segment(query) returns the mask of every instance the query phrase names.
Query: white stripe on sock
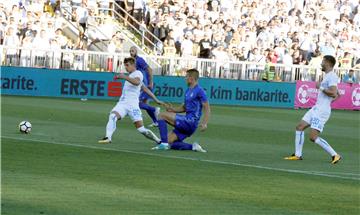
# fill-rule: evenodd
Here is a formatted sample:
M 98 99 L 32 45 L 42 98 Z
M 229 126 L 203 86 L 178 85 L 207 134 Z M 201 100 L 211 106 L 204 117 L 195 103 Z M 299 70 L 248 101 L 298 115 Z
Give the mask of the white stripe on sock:
M 304 143 L 304 131 L 296 131 L 295 138 L 295 155 L 299 157 L 303 156 L 302 155 L 302 151 Z
M 316 143 L 320 146 L 328 153 L 332 156 L 333 156 L 337 154 L 333 148 L 323 139 L 319 137 L 315 140 L 315 144 Z

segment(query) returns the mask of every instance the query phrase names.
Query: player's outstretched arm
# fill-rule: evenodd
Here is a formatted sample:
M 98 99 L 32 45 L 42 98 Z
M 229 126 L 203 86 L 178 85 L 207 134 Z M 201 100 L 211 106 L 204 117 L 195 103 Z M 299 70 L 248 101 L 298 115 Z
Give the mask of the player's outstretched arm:
M 204 115 L 202 121 L 200 125 L 200 129 L 201 131 L 205 131 L 207 129 L 207 125 L 209 120 L 211 111 L 210 108 L 209 102 L 203 102 L 202 105 L 203 105 Z
M 152 89 L 153 87 L 153 71 L 149 65 L 147 68 L 149 75 L 149 83 L 147 87 Z
M 175 108 L 171 106 L 173 105 L 169 104 L 167 108 L 166 106 L 166 111 L 176 113 L 184 113 L 186 110 L 184 104 L 183 104 L 179 107 Z
M 141 86 L 143 91 L 147 93 L 157 104 L 161 105 L 165 105 L 165 103 L 161 101 L 153 94 L 149 88 L 143 85 Z
M 121 73 L 122 74 L 115 75 L 113 79 L 113 80 L 122 79 L 123 79 L 129 82 L 134 85 L 138 86 L 141 82 L 140 83 L 140 78 L 136 77 L 132 78 Z

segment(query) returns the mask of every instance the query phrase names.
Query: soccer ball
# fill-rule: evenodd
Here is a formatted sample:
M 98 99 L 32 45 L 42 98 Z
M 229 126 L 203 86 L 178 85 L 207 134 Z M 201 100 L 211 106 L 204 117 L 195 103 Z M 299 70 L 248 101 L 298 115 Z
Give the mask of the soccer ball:
M 30 133 L 30 132 L 32 128 L 32 126 L 30 122 L 26 121 L 22 121 L 21 123 L 20 121 L 18 128 L 19 126 L 19 131 L 26 134 Z

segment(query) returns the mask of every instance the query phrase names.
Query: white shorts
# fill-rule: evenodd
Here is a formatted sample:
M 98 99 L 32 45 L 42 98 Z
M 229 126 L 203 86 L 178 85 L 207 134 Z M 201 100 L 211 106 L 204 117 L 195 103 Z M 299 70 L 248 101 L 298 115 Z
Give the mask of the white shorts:
M 330 116 L 330 112 L 327 112 L 319 110 L 317 107 L 314 107 L 309 110 L 308 110 L 302 119 L 304 121 L 309 124 L 312 129 L 315 129 L 321 132 L 322 132 L 325 124 L 328 120 Z
M 112 110 L 112 112 L 114 111 L 120 114 L 120 117 L 123 119 L 126 115 L 130 115 L 129 116 L 133 122 L 142 121 L 142 113 L 139 107 L 139 105 L 138 103 L 134 104 L 125 103 L 120 101 L 116 105 Z

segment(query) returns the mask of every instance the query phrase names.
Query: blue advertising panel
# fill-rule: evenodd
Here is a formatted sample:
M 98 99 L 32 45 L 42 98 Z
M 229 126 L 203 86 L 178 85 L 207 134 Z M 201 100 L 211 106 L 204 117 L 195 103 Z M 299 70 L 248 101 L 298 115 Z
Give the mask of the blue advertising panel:
M 229 80 L 204 78 L 200 80 L 200 84 L 205 90 L 211 104 L 239 105 L 248 106 L 260 106 L 277 107 L 294 108 L 295 83 L 266 82 L 252 81 Z M 183 99 L 186 88 L 185 78 L 181 77 L 155 77 L 154 93 L 162 100 L 172 102 L 183 102 Z
M 1 94 L 16 95 L 39 96 L 69 97 L 72 98 L 97 98 L 95 99 L 109 98 L 113 95 L 121 95 L 121 83 L 112 81 L 113 74 L 109 73 L 103 73 L 76 71 L 56 70 L 33 68 L 11 67 L 1 67 Z
M 1 67 L 1 94 L 8 95 L 47 96 L 78 98 L 86 98 L 107 99 L 116 98 L 121 95 L 122 82 L 112 80 L 114 73 L 56 70 L 33 68 L 9 67 Z M 246 81 L 215 79 L 205 78 L 200 80 L 200 85 L 206 90 L 209 101 L 212 104 L 255 106 L 279 107 L 294 108 L 295 83 L 290 83 L 268 82 Z M 184 94 L 187 87 L 184 77 L 155 76 L 154 94 L 160 99 L 169 102 L 183 102 Z

